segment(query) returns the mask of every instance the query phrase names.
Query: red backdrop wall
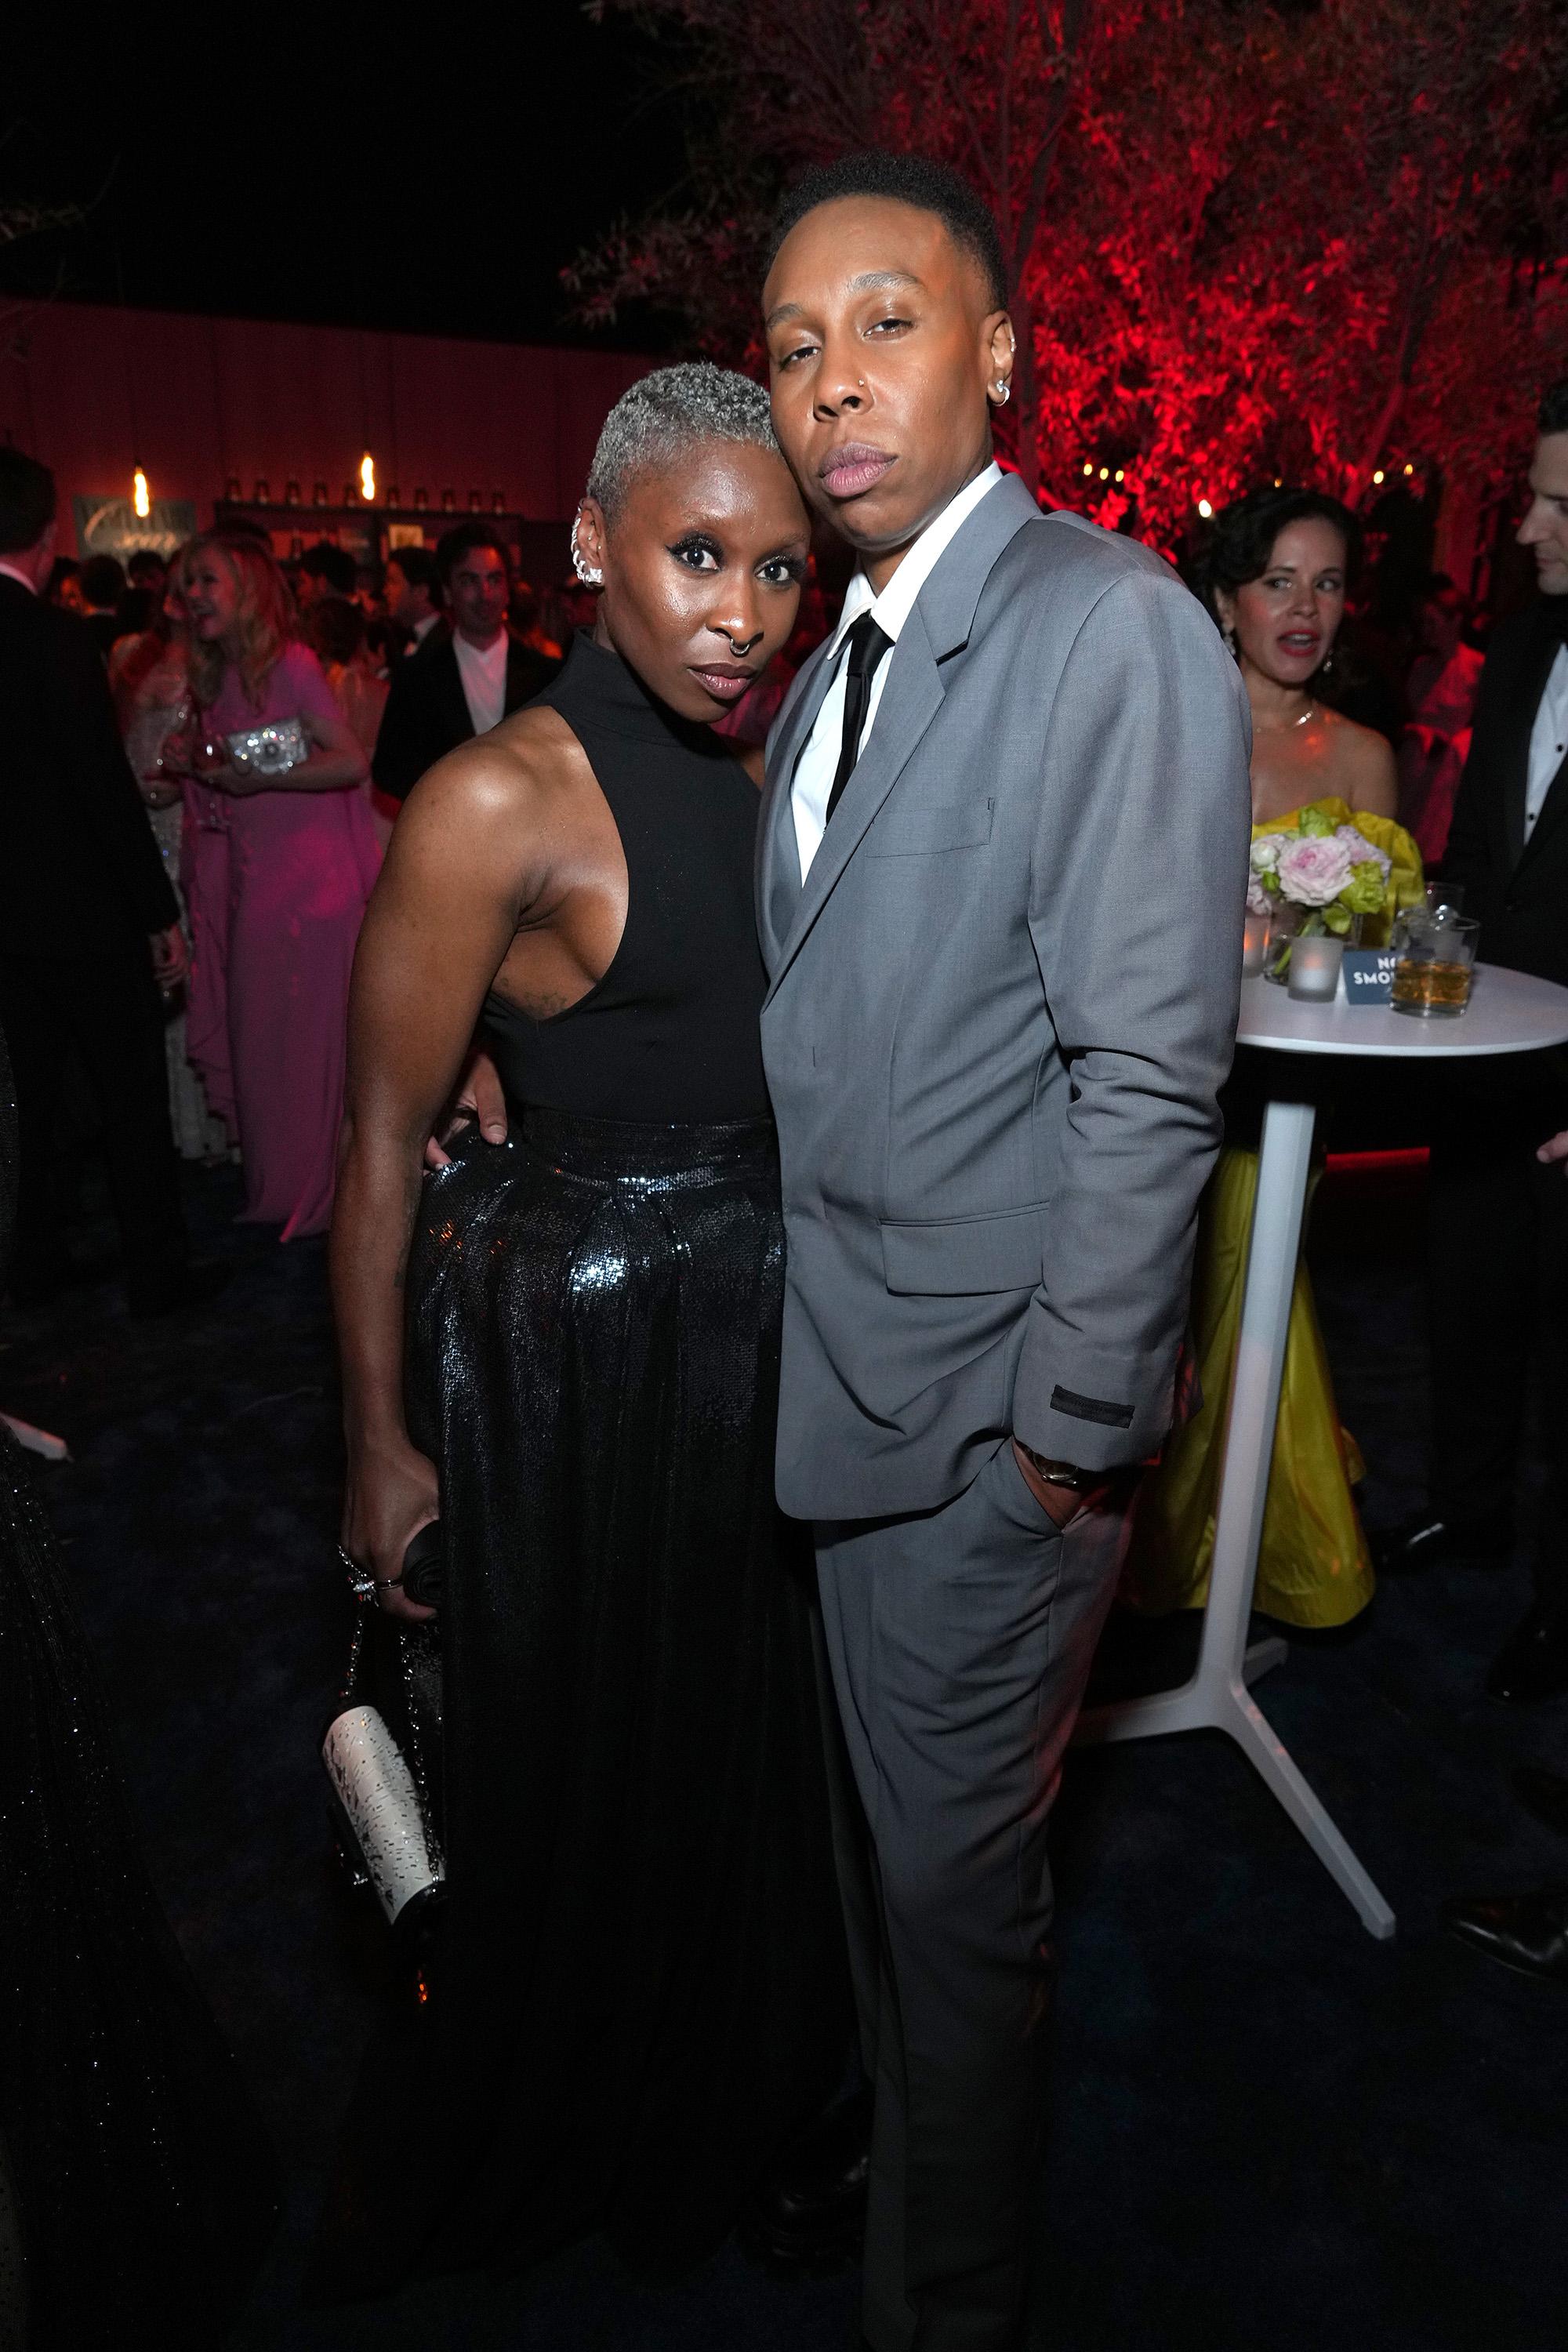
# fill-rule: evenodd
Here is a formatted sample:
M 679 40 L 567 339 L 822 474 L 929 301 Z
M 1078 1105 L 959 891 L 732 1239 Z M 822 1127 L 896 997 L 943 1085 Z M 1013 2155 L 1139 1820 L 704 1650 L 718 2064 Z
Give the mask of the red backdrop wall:
M 71 498 L 129 495 L 133 465 L 144 466 L 154 498 L 195 499 L 203 525 L 233 478 L 248 499 L 259 477 L 280 506 L 288 478 L 299 480 L 307 507 L 318 480 L 336 506 L 367 447 L 375 457 L 380 493 L 395 485 L 406 508 L 422 487 L 434 511 L 448 488 L 464 512 L 470 490 L 502 491 L 506 509 L 533 520 L 560 520 L 574 513 L 602 420 L 616 396 L 651 363 L 640 356 L 83 306 L 61 301 L 12 312 L 0 331 L 0 432 L 54 468 L 61 499 L 61 550 L 71 549 Z

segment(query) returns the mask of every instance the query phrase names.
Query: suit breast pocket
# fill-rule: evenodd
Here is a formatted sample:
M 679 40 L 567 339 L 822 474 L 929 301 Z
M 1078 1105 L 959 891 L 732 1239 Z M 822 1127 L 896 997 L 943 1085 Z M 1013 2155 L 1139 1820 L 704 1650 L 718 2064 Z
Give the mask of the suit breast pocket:
M 987 845 L 991 837 L 994 803 L 990 799 L 951 803 L 886 807 L 873 823 L 865 837 L 865 854 L 874 857 L 911 856 Z

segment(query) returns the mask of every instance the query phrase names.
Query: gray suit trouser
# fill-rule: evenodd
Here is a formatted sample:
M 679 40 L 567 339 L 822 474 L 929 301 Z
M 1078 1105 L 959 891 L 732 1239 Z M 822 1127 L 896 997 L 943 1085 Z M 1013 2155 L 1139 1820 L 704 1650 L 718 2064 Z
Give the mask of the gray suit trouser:
M 939 1509 L 911 1516 L 818 1524 L 816 1542 L 825 1640 L 854 1789 L 839 1786 L 836 1826 L 868 2069 L 876 2085 L 863 2325 L 873 2352 L 1008 2352 L 1019 2342 L 1033 2193 L 1042 2134 L 1051 1963 L 1047 1815 L 1121 1560 L 1126 1514 L 1102 1506 L 1079 1512 L 1060 1534 L 1030 1492 L 1005 1442 L 966 1491 Z

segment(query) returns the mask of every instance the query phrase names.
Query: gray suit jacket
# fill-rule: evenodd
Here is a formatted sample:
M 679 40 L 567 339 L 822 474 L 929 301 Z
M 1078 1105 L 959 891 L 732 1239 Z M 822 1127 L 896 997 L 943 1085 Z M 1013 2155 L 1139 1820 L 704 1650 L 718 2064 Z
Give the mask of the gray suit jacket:
M 803 1518 L 856 1517 L 933 1507 L 963 1491 L 1003 1434 L 1091 1468 L 1138 1463 L 1157 1450 L 1172 1422 L 1199 1198 L 1220 1139 L 1216 1096 L 1233 1057 L 1250 814 L 1247 704 L 1215 628 L 1167 565 L 1150 551 L 1068 513 L 1042 515 L 1016 478 L 1005 478 L 968 518 L 934 568 L 893 651 L 876 724 L 802 889 L 790 803 L 792 773 L 830 681 L 824 650 L 803 669 L 771 735 L 759 850 L 759 920 L 771 982 L 762 1021 L 765 1063 L 780 1134 L 788 1259 L 778 1458 L 779 1500 Z

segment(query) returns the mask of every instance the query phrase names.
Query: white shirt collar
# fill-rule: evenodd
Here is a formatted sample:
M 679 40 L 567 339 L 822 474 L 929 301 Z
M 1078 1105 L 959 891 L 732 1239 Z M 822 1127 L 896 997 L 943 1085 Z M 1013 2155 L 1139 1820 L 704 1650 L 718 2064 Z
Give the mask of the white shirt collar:
M 919 535 L 879 594 L 874 592 L 863 570 L 857 570 L 847 590 L 842 614 L 827 657 L 834 659 L 850 625 L 868 610 L 895 645 L 919 595 L 943 552 L 968 517 L 1003 477 L 994 459 L 972 479 Z
M 35 581 L 0 555 L 0 573 L 17 582 L 36 597 L 38 593 Z
M 454 645 L 460 657 L 489 669 L 505 667 L 510 635 L 504 626 L 489 645 L 480 648 L 457 630 L 453 634 Z

